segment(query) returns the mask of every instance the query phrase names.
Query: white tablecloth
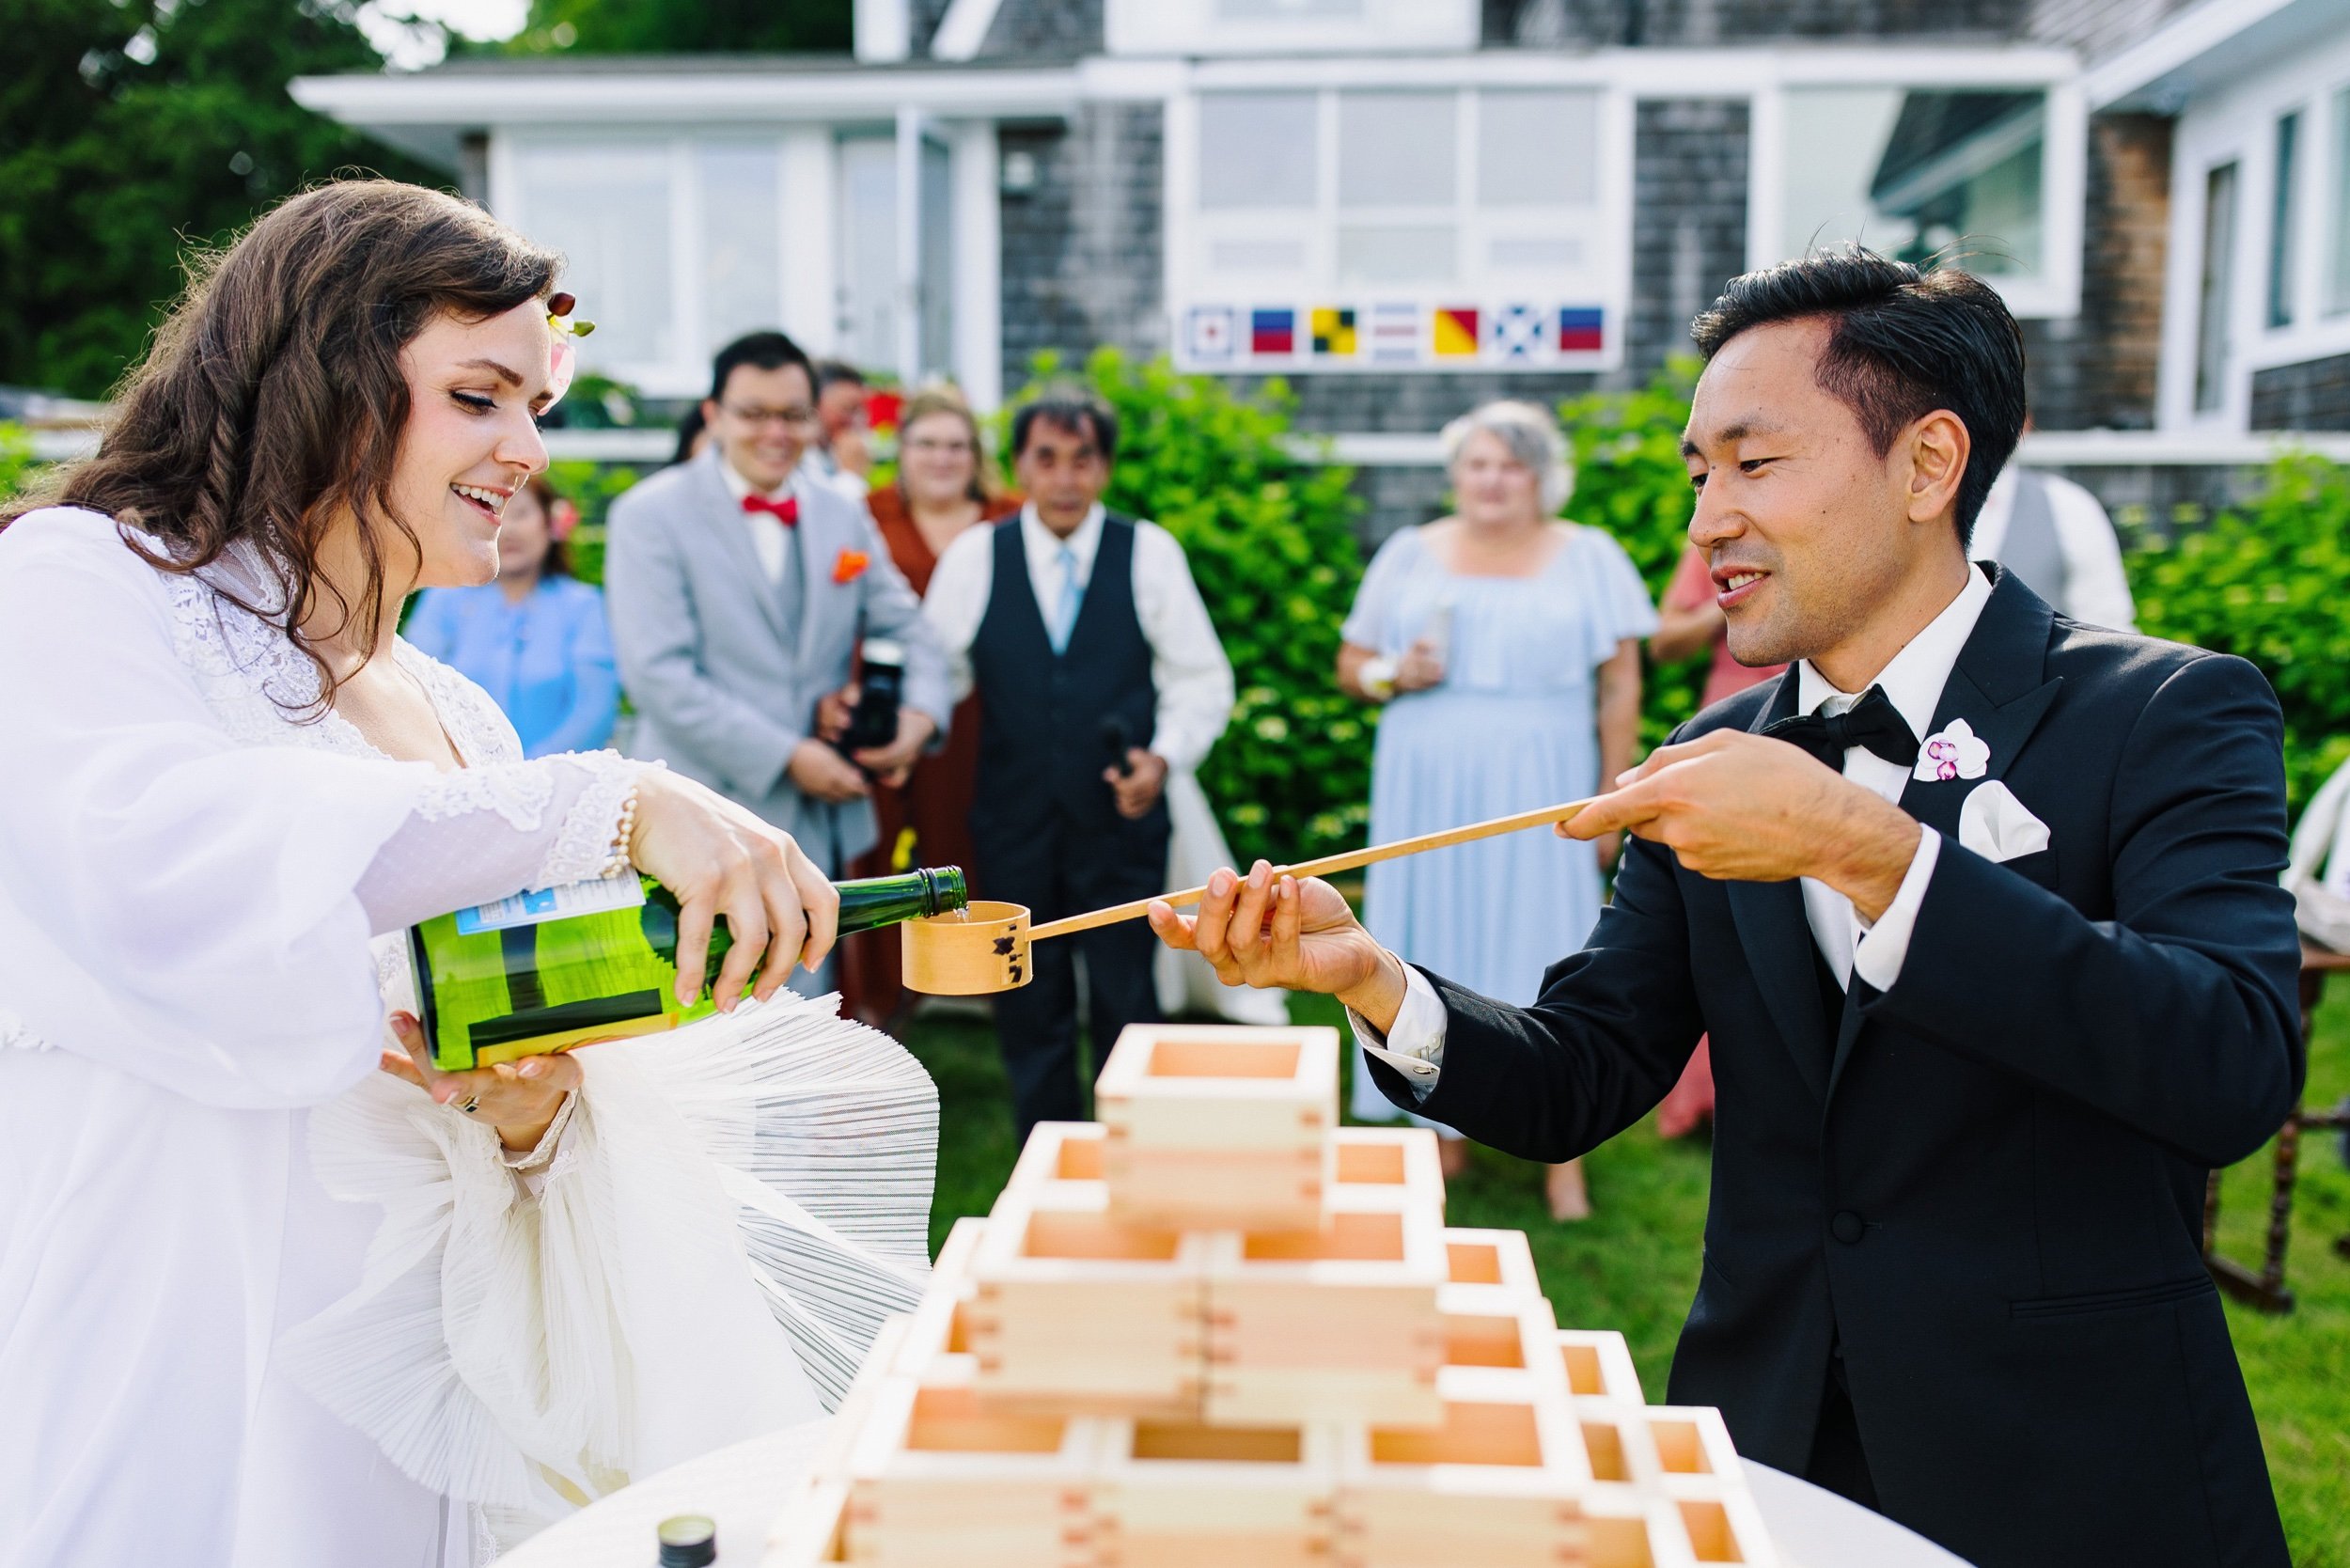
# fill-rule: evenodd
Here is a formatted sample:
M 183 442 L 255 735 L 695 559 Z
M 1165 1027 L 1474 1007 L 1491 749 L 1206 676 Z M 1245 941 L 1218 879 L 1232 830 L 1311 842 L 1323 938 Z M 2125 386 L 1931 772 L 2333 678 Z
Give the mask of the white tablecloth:
M 499 1568 L 643 1568 L 655 1557 L 654 1529 L 665 1518 L 687 1513 L 712 1516 L 717 1524 L 720 1568 L 755 1568 L 781 1498 L 813 1457 L 824 1427 L 811 1423 L 717 1451 L 652 1477 L 594 1504 L 501 1559 Z M 1967 1568 L 1962 1560 L 1873 1513 L 1795 1478 L 1748 1461 L 1747 1478 L 1759 1510 L 1790 1568 Z

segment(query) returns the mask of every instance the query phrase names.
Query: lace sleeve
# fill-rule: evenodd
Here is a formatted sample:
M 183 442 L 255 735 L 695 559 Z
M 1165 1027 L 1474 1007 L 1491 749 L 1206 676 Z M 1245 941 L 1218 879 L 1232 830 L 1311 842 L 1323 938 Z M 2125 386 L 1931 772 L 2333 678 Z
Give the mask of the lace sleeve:
M 600 875 L 610 864 L 624 805 L 647 765 L 605 750 L 470 768 L 445 775 L 424 789 L 410 815 L 385 841 L 356 886 L 357 896 L 374 933 L 397 930 L 447 911 Z

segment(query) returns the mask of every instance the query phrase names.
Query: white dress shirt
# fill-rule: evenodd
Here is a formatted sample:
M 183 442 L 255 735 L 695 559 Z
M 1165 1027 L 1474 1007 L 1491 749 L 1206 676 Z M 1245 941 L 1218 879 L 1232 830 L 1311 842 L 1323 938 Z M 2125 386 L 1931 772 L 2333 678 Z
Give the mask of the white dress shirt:
M 787 566 L 789 541 L 786 524 L 766 512 L 744 511 L 741 519 L 764 573 L 771 584 L 781 584 Z M 760 490 L 737 471 L 722 455 L 717 468 L 737 506 L 752 495 L 777 502 L 794 494 L 798 475 L 773 491 Z
M 1132 561 L 1133 597 L 1142 632 L 1152 650 L 1156 705 L 1154 731 L 1148 747 L 1176 771 L 1195 770 L 1228 725 L 1235 698 L 1232 671 L 1199 596 L 1181 545 L 1166 530 L 1148 521 L 1136 521 Z M 924 613 L 948 655 L 957 701 L 970 691 L 973 680 L 969 652 L 987 612 L 994 587 L 994 527 L 968 528 L 949 545 L 934 571 L 924 603 Z M 1061 561 L 1064 546 L 1074 559 L 1073 576 L 1081 593 L 1089 584 L 1107 513 L 1098 503 L 1066 541 L 1057 536 L 1040 521 L 1031 503 L 1018 516 L 1029 583 L 1041 614 L 1049 619 L 1061 602 L 1070 573 Z
M 2076 483 L 2054 474 L 2042 473 L 2065 571 L 2063 603 L 2054 607 L 2076 620 L 2120 631 L 2135 631 L 2135 607 L 2123 561 L 2118 536 L 2105 510 L 2093 494 Z M 1998 561 L 2012 521 L 2018 483 L 2018 467 L 2011 463 L 1999 475 L 1986 497 L 1969 543 L 1969 553 L 1975 560 Z
M 1922 826 L 1920 840 L 1892 902 L 1872 925 L 1860 919 L 1849 898 L 1811 877 L 1799 879 L 1807 917 L 1818 949 L 1841 984 L 1848 986 L 1855 973 L 1879 992 L 1889 990 L 1900 976 L 1917 917 L 1939 854 L 1940 835 Z M 1945 685 L 1992 591 L 1987 577 L 1970 567 L 1961 592 L 1886 666 L 1874 682 L 1921 742 L 1928 735 Z M 1434 1089 L 1441 1067 L 1446 1024 L 1445 1007 L 1426 977 L 1406 964 L 1406 995 L 1394 1026 L 1384 1038 L 1359 1014 L 1349 1013 L 1358 1042 L 1366 1051 L 1405 1074 L 1421 1098 Z M 1860 746 L 1846 751 L 1842 775 L 1888 801 L 1898 803 L 1912 772 Z M 1866 694 L 1842 693 L 1806 660 L 1797 666 L 1797 713 L 1842 713 Z

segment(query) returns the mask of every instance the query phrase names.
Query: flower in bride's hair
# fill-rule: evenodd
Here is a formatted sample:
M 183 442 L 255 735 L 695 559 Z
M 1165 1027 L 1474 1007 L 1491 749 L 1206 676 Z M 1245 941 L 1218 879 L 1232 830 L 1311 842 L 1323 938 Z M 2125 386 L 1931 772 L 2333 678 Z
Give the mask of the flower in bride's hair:
M 547 298 L 548 321 L 551 338 L 547 401 L 541 410 L 552 409 L 569 388 L 576 369 L 575 339 L 588 335 L 594 330 L 592 321 L 572 320 L 572 313 L 577 302 L 570 292 L 557 292 Z

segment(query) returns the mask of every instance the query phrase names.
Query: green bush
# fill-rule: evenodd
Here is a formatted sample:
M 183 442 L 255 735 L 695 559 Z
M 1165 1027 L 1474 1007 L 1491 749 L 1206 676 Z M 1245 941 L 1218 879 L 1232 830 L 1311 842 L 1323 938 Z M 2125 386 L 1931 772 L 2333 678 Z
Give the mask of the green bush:
M 1180 541 L 1234 671 L 1239 697 L 1232 722 L 1200 772 L 1237 857 L 1297 860 L 1359 844 L 1366 827 L 1372 713 L 1335 686 L 1339 628 L 1350 607 L 1364 564 L 1351 525 L 1357 509 L 1348 468 L 1302 462 L 1289 449 L 1292 396 L 1277 381 L 1256 400 L 1239 399 L 1214 379 L 1177 373 L 1164 359 L 1143 364 L 1107 348 L 1089 358 L 1084 375 L 1113 406 L 1120 426 L 1119 459 L 1105 505 L 1156 522 Z M 1039 356 L 1030 393 L 1064 371 L 1057 358 Z
M 14 495 L 29 482 L 39 464 L 34 456 L 30 436 L 24 428 L 11 422 L 0 421 L 0 501 Z
M 2171 542 L 2151 534 L 2126 559 L 2143 632 L 2241 656 L 2260 666 L 2274 685 L 2283 711 L 2289 792 L 2295 810 L 2350 753 L 2350 467 L 2295 453 L 2272 463 L 2253 501 Z
M 599 586 L 603 583 L 606 519 L 612 502 L 641 480 L 646 473 L 635 466 L 604 464 L 585 459 L 553 462 L 545 477 L 556 493 L 580 508 L 581 523 L 568 543 L 575 574 L 583 581 Z
M 1700 365 L 1695 358 L 1677 358 L 1645 388 L 1630 393 L 1593 393 L 1564 402 L 1559 412 L 1574 450 L 1576 480 L 1565 515 L 1609 531 L 1622 544 L 1649 587 L 1652 599 L 1660 602 L 1687 545 L 1686 532 L 1693 494 L 1679 448 Z M 1697 711 L 1710 658 L 1704 652 L 1666 666 L 1652 666 L 1644 673 L 1640 750 L 1659 745 L 1671 729 Z

